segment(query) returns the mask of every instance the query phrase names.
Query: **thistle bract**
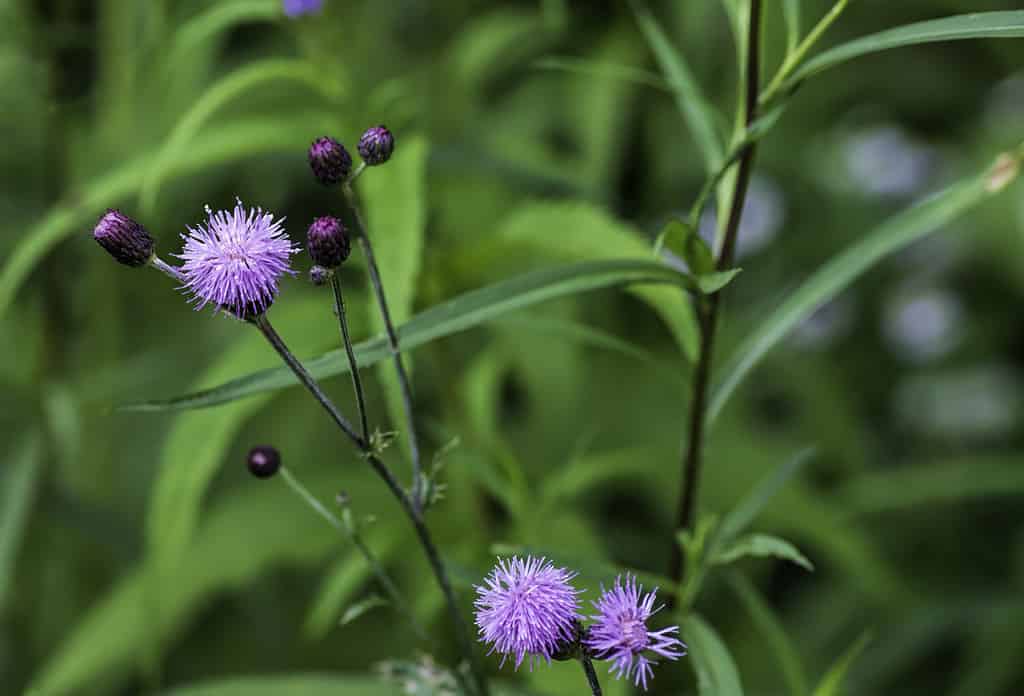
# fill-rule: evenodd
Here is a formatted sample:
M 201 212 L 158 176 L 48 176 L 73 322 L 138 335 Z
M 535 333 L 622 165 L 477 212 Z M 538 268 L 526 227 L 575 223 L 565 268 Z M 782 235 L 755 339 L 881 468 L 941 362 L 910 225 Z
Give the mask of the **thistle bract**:
M 575 639 L 575 627 L 578 616 L 578 592 L 569 584 L 575 574 L 557 567 L 545 559 L 514 557 L 510 559 L 500 559 L 485 580 L 485 585 L 475 587 L 478 596 L 474 604 L 476 611 L 476 624 L 482 641 L 491 645 L 491 651 L 502 653 L 502 665 L 510 656 L 514 657 L 516 670 L 529 654 L 532 661 L 538 657 L 550 661 L 563 645 Z
M 350 251 L 350 244 L 347 231 L 339 218 L 329 216 L 316 218 L 307 231 L 307 248 L 314 263 L 325 268 L 334 268 L 338 266 L 348 258 Z
M 324 185 L 335 185 L 346 179 L 351 171 L 352 163 L 351 156 L 343 145 L 335 139 L 328 136 L 322 136 L 314 141 L 309 148 L 308 155 L 310 166 L 316 178 Z
M 145 265 L 153 256 L 155 244 L 153 239 L 141 224 L 115 209 L 109 209 L 98 221 L 93 232 L 94 239 L 112 256 L 120 263 L 134 267 Z
M 358 143 L 358 152 L 367 165 L 372 166 L 382 164 L 389 160 L 394 150 L 394 136 L 385 126 L 381 125 L 370 128 L 364 132 Z
M 212 212 L 207 207 L 207 224 L 189 228 L 189 235 L 182 235 L 186 245 L 179 256 L 184 262 L 180 269 L 185 281 L 184 289 L 190 294 L 197 310 L 211 304 L 244 319 L 259 315 L 266 311 L 277 296 L 280 275 L 290 272 L 290 256 L 298 251 L 288 237 L 282 225 L 284 220 L 274 220 L 273 215 L 258 208 L 245 209 L 240 199 L 233 210 Z
M 648 631 L 647 620 L 662 607 L 654 608 L 657 589 L 643 596 L 643 586 L 638 585 L 635 577 L 627 575 L 625 581 L 619 576 L 611 590 L 602 590 L 602 595 L 593 604 L 598 614 L 589 618 L 596 622 L 590 627 L 583 644 L 599 659 L 606 659 L 612 662 L 610 670 L 618 678 L 633 678 L 636 685 L 646 689 L 649 680 L 653 675 L 652 665 L 658 664 L 644 653 L 653 653 L 674 661 L 685 654 L 685 645 L 673 636 L 678 633 L 678 626 L 673 626 L 657 631 Z

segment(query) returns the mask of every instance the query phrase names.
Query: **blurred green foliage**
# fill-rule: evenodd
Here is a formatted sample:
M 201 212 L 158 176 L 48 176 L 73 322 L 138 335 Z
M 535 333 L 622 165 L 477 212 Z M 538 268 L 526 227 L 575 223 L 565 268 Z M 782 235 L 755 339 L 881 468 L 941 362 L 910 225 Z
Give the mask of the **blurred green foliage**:
M 201 410 L 152 414 L 116 411 L 117 404 L 171 398 L 277 365 L 256 333 L 232 320 L 193 312 L 164 277 L 113 265 L 87 234 L 104 207 L 117 206 L 146 222 L 164 255 L 178 251 L 180 232 L 236 197 L 286 216 L 296 239 L 314 216 L 343 210 L 341 198 L 309 177 L 304 148 L 325 132 L 352 144 L 366 126 L 385 122 L 397 135 L 396 159 L 359 180 L 395 314 L 402 321 L 468 291 L 567 263 L 653 258 L 654 239 L 671 216 L 685 217 L 719 154 L 709 144 L 736 111 L 736 49 L 743 0 L 637 3 L 552 0 L 328 1 L 322 15 L 288 20 L 275 0 L 45 0 L 0 3 L 0 177 L 0 433 L 0 683 L 5 693 L 70 694 L 399 693 L 369 672 L 382 660 L 457 659 L 442 601 L 400 510 L 305 394 L 292 387 Z M 1024 521 L 1023 210 L 1019 183 L 992 197 L 978 173 L 1022 140 L 1024 81 L 1021 41 L 986 39 L 898 48 L 837 66 L 801 86 L 761 142 L 738 251 L 742 273 L 729 285 L 715 366 L 727 371 L 742 348 L 782 327 L 710 430 L 700 501 L 703 523 L 688 539 L 687 554 L 707 560 L 705 583 L 683 588 L 694 609 L 681 624 L 692 655 L 655 673 L 658 693 L 780 693 L 1012 694 L 1024 677 Z M 445 497 L 428 515 L 466 605 L 497 549 L 530 549 L 575 565 L 588 600 L 624 566 L 657 584 L 673 543 L 681 441 L 698 330 L 689 300 L 674 287 L 646 285 L 564 296 L 424 344 L 411 354 L 421 435 L 428 455 L 459 439 L 444 458 Z M 433 636 L 421 642 L 392 608 L 375 608 L 340 626 L 345 611 L 378 589 L 361 555 L 277 481 L 256 481 L 243 468 L 249 446 L 276 444 L 291 469 L 325 502 L 345 489 L 358 516 L 374 515 L 365 536 Z M 853 1 L 821 42 L 822 48 L 927 18 L 1016 8 L 1012 0 Z M 328 294 L 302 281 L 309 260 L 301 256 L 271 316 L 300 357 L 338 348 Z M 808 30 L 831 6 L 823 0 L 765 2 L 765 78 L 794 45 L 786 26 Z M 583 693 L 578 666 L 558 663 L 530 672 L 500 674 L 504 690 Z M 357 340 L 380 331 L 359 260 L 343 276 Z M 373 423 L 401 430 L 391 371 L 366 371 Z M 807 319 L 814 301 L 786 320 L 809 276 L 829 302 Z M 346 375 L 324 382 L 348 413 L 353 411 Z M 927 195 L 957 182 L 952 194 L 882 224 Z M 814 573 L 772 557 L 734 559 L 743 551 L 811 560 Z M 407 478 L 401 435 L 388 460 Z M 698 226 L 713 237 L 715 197 Z M 238 677 L 247 681 L 207 688 L 192 684 Z M 631 690 L 603 675 L 609 695 Z

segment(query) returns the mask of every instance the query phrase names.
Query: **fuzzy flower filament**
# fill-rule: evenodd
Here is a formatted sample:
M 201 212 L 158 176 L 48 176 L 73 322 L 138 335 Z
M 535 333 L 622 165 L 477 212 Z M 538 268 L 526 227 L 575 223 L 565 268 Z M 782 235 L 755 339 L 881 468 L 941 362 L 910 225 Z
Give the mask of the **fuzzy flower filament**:
M 657 589 L 644 595 L 642 586 L 638 585 L 635 577 L 627 575 L 624 582 L 620 575 L 611 590 L 602 590 L 602 596 L 593 604 L 598 613 L 590 618 L 595 622 L 590 628 L 584 644 L 597 658 L 611 661 L 610 671 L 618 678 L 632 678 L 635 684 L 646 690 L 649 680 L 653 675 L 652 665 L 658 664 L 645 653 L 652 653 L 668 659 L 674 660 L 686 654 L 684 644 L 674 636 L 678 634 L 679 626 L 673 626 L 657 631 L 648 631 L 647 622 L 661 607 L 654 608 Z
M 575 640 L 578 615 L 578 592 L 569 583 L 576 574 L 557 567 L 545 559 L 514 557 L 510 559 L 501 559 L 486 578 L 484 586 L 476 586 L 476 620 L 481 640 L 491 646 L 490 652 L 502 653 L 502 665 L 510 656 L 514 657 L 516 670 L 529 654 L 531 666 L 537 656 L 549 661 L 565 644 Z
M 213 212 L 207 207 L 207 224 L 189 228 L 189 234 L 183 236 L 185 244 L 182 254 L 178 255 L 184 262 L 180 269 L 184 282 L 184 289 L 190 294 L 197 310 L 212 304 L 243 318 L 258 316 L 267 310 L 278 294 L 280 275 L 290 272 L 290 256 L 298 252 L 283 228 L 283 219 L 275 220 L 272 214 L 259 208 L 245 209 L 238 199 L 234 210 Z

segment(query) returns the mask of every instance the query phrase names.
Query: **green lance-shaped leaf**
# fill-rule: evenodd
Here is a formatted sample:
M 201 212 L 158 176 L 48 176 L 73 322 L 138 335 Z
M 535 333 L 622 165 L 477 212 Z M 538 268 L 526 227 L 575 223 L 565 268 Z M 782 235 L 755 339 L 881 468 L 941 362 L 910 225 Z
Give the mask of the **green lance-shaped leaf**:
M 965 14 L 920 22 L 887 30 L 849 42 L 828 50 L 812 58 L 795 71 L 785 85 L 792 86 L 809 77 L 858 57 L 905 46 L 946 41 L 989 38 L 1015 38 L 1024 37 L 1024 10 L 1014 10 Z
M 841 696 L 843 682 L 851 666 L 870 641 L 870 633 L 865 632 L 834 664 L 823 677 L 821 681 L 813 692 L 811 696 Z
M 13 583 L 15 563 L 29 519 L 42 466 L 42 447 L 38 433 L 33 432 L 15 446 L 0 473 L 0 615 L 4 609 L 9 591 Z
M 688 647 L 688 655 L 696 669 L 699 696 L 742 696 L 743 691 L 739 673 L 734 660 L 728 649 L 715 630 L 695 613 L 686 617 L 682 622 L 680 627 L 683 640 Z
M 1016 163 L 1001 158 L 994 167 L 979 175 L 954 185 L 888 220 L 833 258 L 815 272 L 793 293 L 775 309 L 739 347 L 721 371 L 711 395 L 707 423 L 713 423 L 737 387 L 762 358 L 798 325 L 877 263 L 953 220 L 1001 190 L 1016 173 Z
M 772 535 L 756 533 L 739 538 L 718 551 L 712 560 L 713 564 L 724 565 L 740 560 L 745 557 L 772 557 L 789 561 L 798 565 L 809 571 L 813 571 L 813 563 L 789 541 Z
M 181 687 L 165 692 L 165 696 L 279 696 L 283 695 L 294 696 L 399 696 L 405 692 L 399 684 L 392 684 L 379 677 L 355 674 L 342 676 L 309 674 L 305 675 L 273 676 L 256 676 L 219 680 L 192 686 Z
M 606 261 L 575 264 L 536 271 L 469 292 L 435 306 L 414 317 L 398 329 L 401 348 L 407 351 L 431 341 L 464 331 L 506 314 L 544 301 L 598 289 L 638 283 L 673 284 L 694 292 L 710 293 L 724 287 L 738 271 L 731 271 L 702 276 L 682 274 L 662 264 L 649 261 Z M 149 401 L 125 405 L 123 409 L 133 411 L 160 411 L 202 408 L 236 400 L 243 397 L 291 386 L 297 382 L 288 368 L 274 368 L 253 373 L 209 389 L 166 400 Z M 348 372 L 348 365 L 344 352 L 338 349 L 304 362 L 317 380 Z M 359 367 L 368 367 L 390 356 L 385 337 L 377 337 L 354 346 Z

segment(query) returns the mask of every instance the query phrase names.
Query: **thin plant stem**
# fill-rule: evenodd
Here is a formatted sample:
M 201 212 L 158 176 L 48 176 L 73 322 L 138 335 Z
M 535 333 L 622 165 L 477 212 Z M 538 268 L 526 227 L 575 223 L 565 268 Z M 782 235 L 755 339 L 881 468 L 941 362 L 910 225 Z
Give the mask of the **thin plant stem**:
M 363 439 L 368 442 L 370 437 L 364 393 L 357 361 L 355 356 L 347 321 L 341 285 L 337 270 L 332 270 L 331 275 L 331 282 L 334 298 L 334 307 L 339 323 L 342 339 L 347 356 L 360 419 Z
M 357 530 L 343 523 L 310 492 L 287 467 L 282 467 L 280 472 L 288 487 L 295 493 L 312 509 L 335 529 L 343 534 L 353 543 L 396 608 L 407 617 L 414 631 L 421 640 L 426 638 L 424 630 L 414 616 L 410 607 L 382 565 Z
M 149 263 L 152 267 L 162 272 L 166 275 L 175 280 L 184 283 L 185 279 L 184 276 L 179 269 L 165 262 L 157 256 L 155 255 L 150 259 Z
M 580 657 L 580 661 L 591 691 L 593 696 L 602 696 L 602 690 L 591 659 L 585 652 Z
M 356 232 L 366 258 L 371 283 L 384 324 L 394 365 L 398 378 L 402 399 L 412 463 L 412 501 L 414 508 L 419 512 L 422 508 L 422 465 L 415 423 L 411 388 L 409 378 L 402 359 L 397 332 L 392 321 L 379 270 L 358 201 L 349 182 L 343 184 L 343 191 L 348 204 L 352 210 L 356 224 Z M 361 166 L 353 177 L 363 170 Z
M 413 502 L 412 496 L 403 489 L 389 468 L 383 463 L 369 443 L 357 434 L 301 363 L 290 351 L 271 325 L 265 314 L 261 314 L 252 320 L 303 385 L 317 400 L 343 432 L 350 438 L 401 506 L 412 524 L 447 604 L 451 620 L 455 628 L 460 650 L 468 662 L 476 684 L 476 693 L 480 696 L 488 696 L 489 690 L 483 670 L 473 650 L 468 627 L 459 609 L 456 597 L 442 559 L 426 525 L 420 510 Z M 461 670 L 455 669 L 455 676 L 468 692 L 472 692 Z
M 844 11 L 850 0 L 837 0 L 831 9 L 815 26 L 799 44 L 793 52 L 789 53 L 759 99 L 762 104 L 769 102 L 778 92 L 786 80 L 799 65 L 811 49 Z
M 671 554 L 669 574 L 674 586 L 678 586 L 685 570 L 682 550 L 676 542 L 676 531 L 691 529 L 694 521 L 701 468 L 701 461 L 706 418 L 708 385 L 710 377 L 715 333 L 720 306 L 721 293 L 717 292 L 701 300 L 698 309 L 701 331 L 701 339 L 690 404 L 688 429 L 676 523 L 671 539 Z M 721 252 L 716 265 L 718 270 L 727 270 L 732 264 L 736 241 L 756 151 L 756 142 L 751 142 L 741 154 Z M 761 0 L 751 0 L 747 47 L 746 84 L 744 99 L 744 121 L 747 128 L 756 120 L 759 88 L 760 52 Z M 667 603 L 672 607 L 675 595 L 670 594 Z

